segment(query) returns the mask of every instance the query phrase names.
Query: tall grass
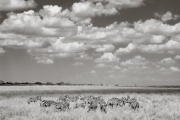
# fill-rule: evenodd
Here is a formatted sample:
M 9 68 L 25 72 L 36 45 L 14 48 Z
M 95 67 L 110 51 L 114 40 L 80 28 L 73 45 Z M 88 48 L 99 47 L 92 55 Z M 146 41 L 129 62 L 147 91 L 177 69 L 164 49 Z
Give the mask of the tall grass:
M 64 112 L 60 112 L 56 111 L 53 107 L 47 108 L 41 108 L 39 104 L 39 102 L 35 103 L 27 104 L 27 99 L 32 96 L 34 95 L 30 94 L 31 95 L 23 94 L 18 94 L 13 96 L 2 94 L 4 95 L 0 95 L 0 120 L 180 120 L 180 95 L 178 94 L 159 94 L 151 93 L 153 94 L 139 93 L 120 93 L 116 94 L 101 94 L 102 95 L 106 102 L 110 98 L 114 97 L 118 97 L 120 98 L 126 95 L 128 95 L 135 98 L 139 101 L 140 105 L 140 107 L 138 111 L 133 110 L 127 105 L 123 107 L 115 108 L 114 109 L 108 108 L 106 114 L 101 112 L 99 109 L 95 111 L 87 112 L 87 108 L 84 109 L 82 108 L 75 109 L 71 108 L 68 111 Z M 61 95 L 57 94 L 43 94 L 41 99 L 53 100 L 57 100 L 57 98 Z M 91 93 L 81 93 L 81 95 L 88 95 Z M 95 94 L 95 93 L 92 95 L 96 96 L 101 95 L 99 94 Z

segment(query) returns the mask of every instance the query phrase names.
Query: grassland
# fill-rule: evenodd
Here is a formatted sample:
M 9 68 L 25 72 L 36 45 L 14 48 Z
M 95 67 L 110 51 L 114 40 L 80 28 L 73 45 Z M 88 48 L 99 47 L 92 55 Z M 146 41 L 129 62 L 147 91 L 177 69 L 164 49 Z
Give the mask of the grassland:
M 94 87 L 86 86 L 76 87 L 70 86 L 66 87 L 50 86 L 25 86 L 21 86 L 14 87 L 16 86 L 8 87 L 4 86 L 0 88 L 0 120 L 180 120 L 180 89 L 164 88 L 130 88 L 122 87 L 124 88 L 114 87 Z M 96 96 L 100 95 L 104 97 L 105 101 L 113 97 L 117 97 L 121 98 L 123 96 L 127 95 L 137 98 L 138 102 L 140 103 L 140 107 L 138 111 L 134 111 L 127 105 L 123 107 L 119 108 L 113 108 L 115 109 L 107 108 L 107 114 L 101 112 L 99 109 L 95 112 L 91 112 L 87 113 L 87 109 L 80 108 L 76 109 L 71 109 L 65 112 L 60 112 L 56 111 L 52 108 L 42 108 L 39 106 L 39 102 L 28 105 L 27 103 L 27 99 L 32 96 L 38 95 L 42 95 L 42 99 L 52 100 L 56 100 L 62 94 L 75 94 L 88 95 L 92 94 Z

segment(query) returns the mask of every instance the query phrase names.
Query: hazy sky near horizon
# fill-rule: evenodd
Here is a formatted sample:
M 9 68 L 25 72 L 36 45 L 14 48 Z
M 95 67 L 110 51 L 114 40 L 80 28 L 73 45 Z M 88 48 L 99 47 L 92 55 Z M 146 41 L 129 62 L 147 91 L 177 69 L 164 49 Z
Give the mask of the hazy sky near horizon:
M 81 83 L 104 84 L 135 85 L 180 85 L 180 0 L 0 0 L 0 80 L 7 82 L 51 82 L 55 83 L 60 82 Z

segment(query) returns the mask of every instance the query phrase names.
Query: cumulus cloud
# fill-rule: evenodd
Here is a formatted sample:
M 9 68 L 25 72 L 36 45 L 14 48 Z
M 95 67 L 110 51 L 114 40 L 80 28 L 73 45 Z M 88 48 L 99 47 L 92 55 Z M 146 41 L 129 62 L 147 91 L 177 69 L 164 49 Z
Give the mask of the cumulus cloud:
M 154 16 L 159 18 L 164 22 L 166 22 L 172 20 L 177 20 L 180 16 L 178 15 L 173 15 L 169 10 L 168 12 L 162 15 L 161 15 L 157 13 L 153 14 L 156 15 Z
M 135 66 L 143 66 L 148 64 L 150 62 L 148 61 L 143 57 L 139 56 L 135 56 L 135 57 L 124 62 L 121 62 L 121 65 L 124 66 L 128 67 Z
M 98 73 L 94 70 L 93 69 L 90 73 L 94 74 Z
M 0 54 L 2 54 L 6 52 L 3 48 L 0 47 Z
M 0 11 L 11 11 L 24 9 L 37 7 L 36 6 L 36 2 L 35 4 L 34 0 L 0 0 Z
M 164 65 L 171 65 L 175 63 L 175 61 L 170 58 L 165 58 L 159 62 L 159 64 Z
M 98 64 L 94 67 L 97 68 L 105 68 L 110 67 L 108 65 L 100 63 L 101 64 Z
M 75 62 L 75 63 L 71 65 L 76 66 L 81 66 L 85 64 L 81 62 Z
M 79 57 L 75 58 L 77 60 L 92 60 L 92 57 L 91 57 L 87 54 L 84 52 L 82 53 L 81 54 L 80 52 Z
M 51 48 L 53 51 L 60 52 L 81 52 L 87 49 L 87 46 L 83 43 L 71 42 L 73 43 L 64 43 L 63 44 L 62 39 L 58 39 L 55 43 L 52 44 Z
M 104 53 L 101 57 L 96 59 L 95 62 L 119 62 L 120 59 L 115 55 L 111 53 Z
M 103 45 L 99 47 L 96 49 L 96 52 L 111 52 L 116 48 L 112 45 Z
M 117 9 L 103 6 L 103 4 L 99 2 L 95 4 L 91 2 L 87 1 L 82 2 L 74 3 L 72 6 L 72 10 L 70 14 L 70 18 L 74 21 L 79 22 L 85 24 L 89 24 L 91 22 L 91 18 L 96 16 L 107 15 L 113 15 L 117 13 L 118 13 Z
M 53 60 L 48 58 L 42 57 L 37 57 L 35 58 L 37 61 L 37 63 L 44 64 L 53 64 L 55 62 Z
M 8 18 L 4 20 L 2 24 L 0 25 L 0 29 L 2 32 L 19 34 L 22 35 L 32 36 L 36 36 L 40 37 L 41 36 L 62 37 L 70 36 L 76 34 L 77 30 L 77 28 L 74 23 L 64 16 L 63 13 L 65 11 L 59 11 L 58 15 L 56 16 L 51 16 L 49 15 L 54 14 L 53 10 L 47 10 L 47 11 L 52 13 L 47 14 L 42 14 L 41 12 L 44 11 L 49 8 L 45 7 L 44 8 L 43 10 L 40 10 L 40 13 L 38 13 L 37 13 L 32 10 L 26 11 L 28 12 L 18 13 L 10 13 L 6 16 L 8 16 Z M 42 18 L 43 15 L 43 20 Z M 54 7 L 56 7 L 55 5 Z M 61 7 L 60 9 L 62 9 Z
M 180 50 L 180 42 L 172 40 L 170 40 L 164 44 L 156 45 L 153 44 L 152 46 L 152 44 L 148 45 L 142 45 L 140 46 L 141 52 L 150 53 L 165 53 L 167 51 L 174 51 L 175 52 Z
M 139 31 L 139 32 L 152 34 L 157 35 L 165 35 L 172 36 L 180 33 L 180 23 L 174 24 L 176 25 L 171 25 L 165 24 L 160 21 L 154 19 L 150 19 L 148 20 L 144 21 L 146 22 L 139 21 L 134 23 L 134 26 L 135 30 Z
M 112 69 L 117 70 L 119 70 L 122 69 L 118 66 L 113 66 Z
M 176 67 L 170 67 L 170 71 L 171 70 L 174 72 L 180 72 L 180 69 Z
M 174 59 L 179 60 L 180 60 L 180 55 L 176 55 Z
M 128 47 L 122 48 L 118 48 L 120 49 L 116 50 L 116 54 L 121 55 L 131 53 L 138 50 L 139 49 L 138 46 L 132 43 L 130 43 L 126 46 Z

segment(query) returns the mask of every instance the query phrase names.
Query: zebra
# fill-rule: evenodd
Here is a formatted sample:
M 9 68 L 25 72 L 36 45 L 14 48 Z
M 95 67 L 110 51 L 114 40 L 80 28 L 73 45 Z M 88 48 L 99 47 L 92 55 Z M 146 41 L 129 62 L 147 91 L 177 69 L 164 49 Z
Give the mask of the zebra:
M 35 96 L 37 97 L 32 97 L 27 100 L 27 103 L 30 104 L 32 102 L 37 102 L 39 99 L 41 102 L 41 96 Z
M 138 110 L 139 106 L 139 103 L 136 101 L 134 101 L 130 103 L 130 107 L 135 110 L 136 110 L 136 107 Z
M 79 100 L 83 100 L 86 105 L 91 103 L 91 101 L 95 100 L 91 97 L 84 97 Z
M 51 100 L 42 100 L 40 104 L 41 107 L 49 107 L 56 104 L 56 102 Z
M 77 100 L 81 97 L 77 96 L 71 96 L 67 98 L 69 100 L 67 101 L 73 102 L 77 102 Z
M 57 109 L 61 111 L 63 110 L 64 111 L 68 109 L 69 109 L 69 102 L 57 102 L 54 104 L 55 108 L 56 109 Z
M 129 103 L 129 107 L 132 102 L 137 102 L 137 99 L 135 98 L 131 98 L 128 96 L 129 97 L 125 97 L 125 103 Z
M 89 106 L 88 107 L 88 111 L 87 112 L 91 111 L 89 110 L 94 110 L 95 111 L 98 107 L 98 103 L 95 101 L 91 101 Z
M 60 96 L 57 101 L 66 101 L 67 97 L 68 98 L 70 97 L 67 95 L 62 95 L 64 96 Z
M 103 112 L 107 113 L 106 109 L 107 105 L 104 99 L 100 98 L 99 98 L 98 102 L 100 106 L 100 110 Z
M 120 99 L 118 98 L 113 98 L 115 97 L 112 98 L 107 101 L 107 105 L 112 107 L 113 109 L 114 106 L 118 106 L 119 104 Z
M 86 104 L 85 106 L 85 103 L 76 103 L 74 107 L 75 108 L 81 108 L 79 107 L 84 108 L 85 108 Z

